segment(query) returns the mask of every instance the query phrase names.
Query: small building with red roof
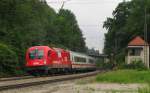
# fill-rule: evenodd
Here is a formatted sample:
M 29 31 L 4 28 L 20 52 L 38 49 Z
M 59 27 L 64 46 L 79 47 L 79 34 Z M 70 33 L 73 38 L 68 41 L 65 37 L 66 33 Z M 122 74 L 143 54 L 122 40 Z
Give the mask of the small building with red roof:
M 149 50 L 149 44 L 143 40 L 140 36 L 138 36 L 136 37 L 129 42 L 128 45 L 128 49 L 127 47 L 128 50 L 126 59 L 127 63 L 128 64 L 129 64 L 135 61 L 140 61 L 144 63 L 145 65 L 145 66 L 149 68 L 149 62 L 150 64 L 149 59 L 149 53 L 150 55 Z

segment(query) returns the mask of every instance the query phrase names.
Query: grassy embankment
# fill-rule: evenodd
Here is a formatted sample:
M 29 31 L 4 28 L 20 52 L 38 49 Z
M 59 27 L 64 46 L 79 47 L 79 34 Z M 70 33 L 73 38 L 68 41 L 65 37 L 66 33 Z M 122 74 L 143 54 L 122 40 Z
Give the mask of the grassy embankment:
M 118 71 L 114 71 L 101 74 L 96 77 L 96 81 L 100 82 L 104 82 L 108 83 L 106 82 L 111 83 L 150 83 L 150 71 L 148 70 L 141 71 L 135 70 L 116 70 Z
M 132 83 L 137 83 L 144 84 L 148 84 L 149 86 L 148 86 L 145 88 L 140 89 L 139 88 L 138 93 L 150 93 L 150 75 L 150 71 L 148 70 L 141 71 L 137 70 L 116 70 L 118 71 L 114 71 L 101 74 L 96 77 L 96 81 L 98 82 L 113 83 L 125 83 L 123 84 Z

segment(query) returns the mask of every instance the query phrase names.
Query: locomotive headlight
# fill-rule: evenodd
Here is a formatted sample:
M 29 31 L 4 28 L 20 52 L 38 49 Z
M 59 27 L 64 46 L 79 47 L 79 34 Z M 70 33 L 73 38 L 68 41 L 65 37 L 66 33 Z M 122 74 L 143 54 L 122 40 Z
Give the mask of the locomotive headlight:
M 46 64 L 46 60 L 44 60 L 44 64 Z

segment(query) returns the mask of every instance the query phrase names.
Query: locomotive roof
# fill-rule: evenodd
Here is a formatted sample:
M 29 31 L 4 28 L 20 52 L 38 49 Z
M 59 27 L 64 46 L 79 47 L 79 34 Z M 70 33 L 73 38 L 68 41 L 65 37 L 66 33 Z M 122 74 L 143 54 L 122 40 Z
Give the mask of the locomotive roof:
M 58 48 L 53 48 L 54 50 L 63 51 L 64 51 L 64 49 Z
M 34 47 L 30 47 L 30 49 L 35 48 L 50 48 L 47 46 L 32 46 Z
M 44 48 L 42 49 L 48 49 L 53 50 L 53 49 L 47 46 L 35 46 L 31 47 L 27 50 L 37 49 L 36 48 L 40 49 Z

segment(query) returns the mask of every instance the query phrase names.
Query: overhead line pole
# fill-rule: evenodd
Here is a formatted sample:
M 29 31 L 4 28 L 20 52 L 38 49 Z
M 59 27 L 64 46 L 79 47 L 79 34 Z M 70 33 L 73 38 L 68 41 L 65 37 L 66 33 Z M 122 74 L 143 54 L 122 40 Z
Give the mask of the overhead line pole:
M 147 8 L 145 8 L 145 40 L 147 43 Z
M 147 44 L 147 8 L 145 6 L 145 18 L 144 22 L 145 20 L 144 25 L 144 38 L 145 42 L 144 49 L 144 60 L 148 68 L 149 68 L 149 63 L 147 59 L 148 59 L 148 55 Z
M 63 3 L 60 9 L 60 10 L 63 9 L 65 2 L 64 0 Z
M 64 8 L 65 3 L 68 1 L 71 1 L 69 0 L 65 0 L 67 1 L 62 1 L 62 5 L 60 9 L 60 10 Z

